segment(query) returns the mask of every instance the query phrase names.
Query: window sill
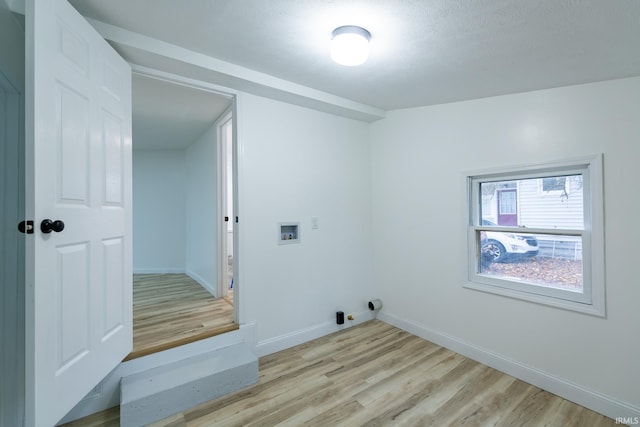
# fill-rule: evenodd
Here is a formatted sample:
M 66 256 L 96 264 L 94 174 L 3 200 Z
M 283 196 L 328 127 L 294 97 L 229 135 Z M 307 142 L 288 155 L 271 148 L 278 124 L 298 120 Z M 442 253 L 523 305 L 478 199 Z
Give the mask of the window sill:
M 577 312 L 599 317 L 605 317 L 604 305 L 600 306 L 593 304 L 587 304 L 541 295 L 485 284 L 473 282 L 468 282 L 463 284 L 464 288 L 475 290 L 483 292 L 520 300 L 527 301 L 539 304 Z

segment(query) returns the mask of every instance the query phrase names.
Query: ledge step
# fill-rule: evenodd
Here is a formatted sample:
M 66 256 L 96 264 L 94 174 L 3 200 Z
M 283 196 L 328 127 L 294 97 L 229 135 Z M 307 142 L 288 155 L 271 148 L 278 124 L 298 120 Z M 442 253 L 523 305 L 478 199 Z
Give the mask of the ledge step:
M 241 389 L 258 381 L 258 359 L 243 342 L 231 346 L 219 349 L 124 377 L 121 381 L 120 426 L 129 427 L 142 426 L 162 419 L 202 403 Z

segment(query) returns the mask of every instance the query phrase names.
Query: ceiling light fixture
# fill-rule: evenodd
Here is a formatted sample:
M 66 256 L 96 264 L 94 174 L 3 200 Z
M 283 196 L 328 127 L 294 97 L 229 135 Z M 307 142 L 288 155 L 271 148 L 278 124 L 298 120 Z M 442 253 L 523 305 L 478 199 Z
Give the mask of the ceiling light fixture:
M 367 60 L 369 52 L 369 42 L 371 35 L 366 29 L 356 26 L 342 26 L 337 28 L 333 31 L 331 45 L 331 57 L 336 63 L 347 66 L 354 66 L 363 64 Z

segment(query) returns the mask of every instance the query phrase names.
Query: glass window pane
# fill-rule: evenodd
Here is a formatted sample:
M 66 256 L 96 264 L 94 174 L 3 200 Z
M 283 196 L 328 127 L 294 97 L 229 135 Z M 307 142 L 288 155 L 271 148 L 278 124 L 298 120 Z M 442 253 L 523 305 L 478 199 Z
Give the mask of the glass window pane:
M 517 214 L 516 207 L 516 191 L 510 190 L 508 191 L 501 191 L 499 199 L 499 211 L 501 215 L 508 214 Z
M 583 292 L 582 248 L 582 241 L 580 236 L 537 235 L 526 233 L 505 233 L 482 231 L 478 233 L 480 244 L 478 270 L 480 274 L 501 279 L 518 281 L 534 285 L 578 292 Z
M 547 192 L 552 191 L 565 191 L 566 187 L 566 177 L 562 176 L 563 177 L 556 177 L 542 178 L 542 187 L 543 191 Z
M 480 183 L 481 211 L 481 225 L 489 225 L 523 227 L 533 228 L 574 229 L 584 229 L 583 200 L 583 178 L 581 174 L 550 177 L 502 181 Z

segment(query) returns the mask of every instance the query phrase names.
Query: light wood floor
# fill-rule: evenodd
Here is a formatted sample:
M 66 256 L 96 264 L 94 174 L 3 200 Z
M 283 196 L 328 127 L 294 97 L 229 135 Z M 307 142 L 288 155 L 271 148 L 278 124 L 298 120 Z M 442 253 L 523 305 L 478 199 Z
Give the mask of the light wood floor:
M 260 379 L 256 385 L 188 410 L 154 424 L 155 427 L 178 426 L 200 427 L 209 426 L 362 426 L 560 426 L 564 427 L 615 426 L 614 421 L 587 409 L 379 321 L 371 321 L 360 325 L 260 359 Z M 118 407 L 67 425 L 90 427 L 119 425 Z
M 233 292 L 226 298 L 215 298 L 201 286 L 187 275 L 181 274 L 135 274 L 133 280 L 133 350 L 124 360 L 129 360 L 175 347 L 237 329 L 238 325 L 233 322 Z

